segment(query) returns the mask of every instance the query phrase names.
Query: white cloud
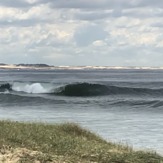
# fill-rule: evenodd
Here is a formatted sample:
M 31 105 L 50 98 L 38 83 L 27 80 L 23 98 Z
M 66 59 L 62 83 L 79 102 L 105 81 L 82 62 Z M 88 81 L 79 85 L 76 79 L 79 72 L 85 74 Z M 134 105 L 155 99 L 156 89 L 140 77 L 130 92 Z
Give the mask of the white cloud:
M 97 47 L 102 47 L 107 45 L 105 41 L 101 40 L 97 40 L 92 43 L 92 44 Z

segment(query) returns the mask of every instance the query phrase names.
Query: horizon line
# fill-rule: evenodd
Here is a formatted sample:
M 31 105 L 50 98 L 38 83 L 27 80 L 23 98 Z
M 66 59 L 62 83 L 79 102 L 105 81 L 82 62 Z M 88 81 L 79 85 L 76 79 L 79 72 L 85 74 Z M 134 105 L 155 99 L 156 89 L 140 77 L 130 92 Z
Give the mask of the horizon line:
M 163 66 L 94 66 L 86 65 L 88 66 L 82 65 L 84 66 L 80 65 L 77 66 L 73 65 L 62 65 L 58 66 L 50 65 L 42 63 L 32 64 L 27 64 L 23 63 L 17 64 L 10 64 L 0 63 L 0 68 L 3 69 L 145 69 L 143 70 L 148 69 L 146 70 L 151 69 L 163 69 Z

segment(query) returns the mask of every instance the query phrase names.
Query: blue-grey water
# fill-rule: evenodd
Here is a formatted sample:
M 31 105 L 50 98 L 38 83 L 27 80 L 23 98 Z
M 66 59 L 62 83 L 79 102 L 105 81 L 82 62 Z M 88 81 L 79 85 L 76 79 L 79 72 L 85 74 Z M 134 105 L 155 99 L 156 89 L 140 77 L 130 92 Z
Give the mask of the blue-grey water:
M 0 70 L 0 119 L 6 119 L 20 121 L 38 121 L 51 123 L 76 122 L 98 134 L 107 140 L 128 144 L 135 148 L 148 149 L 157 151 L 163 154 L 163 70 Z

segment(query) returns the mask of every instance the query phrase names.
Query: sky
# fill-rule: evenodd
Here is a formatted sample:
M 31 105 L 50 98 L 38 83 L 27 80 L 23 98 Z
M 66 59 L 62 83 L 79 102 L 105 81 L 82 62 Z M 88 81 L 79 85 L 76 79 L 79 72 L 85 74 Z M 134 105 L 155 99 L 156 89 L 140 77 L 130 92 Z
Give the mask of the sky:
M 130 66 L 163 66 L 163 1 L 149 0 L 77 0 L 4 0 L 0 2 L 0 63 L 16 64 L 21 63 L 31 64 L 38 63 L 43 63 L 56 66 Z

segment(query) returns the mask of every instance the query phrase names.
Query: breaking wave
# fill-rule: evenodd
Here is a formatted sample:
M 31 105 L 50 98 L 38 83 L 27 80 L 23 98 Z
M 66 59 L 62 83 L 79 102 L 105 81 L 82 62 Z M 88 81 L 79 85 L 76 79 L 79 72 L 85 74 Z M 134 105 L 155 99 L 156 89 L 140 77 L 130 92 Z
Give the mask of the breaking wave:
M 49 93 L 49 90 L 45 88 L 39 83 L 35 83 L 31 84 L 28 84 L 20 86 L 22 85 L 13 85 L 12 89 L 15 91 L 20 92 L 30 93 L 34 94 Z
M 5 83 L 0 85 L 0 92 L 17 92 L 21 93 L 21 92 L 33 94 L 47 94 L 65 96 L 93 96 L 112 95 L 154 95 L 154 96 L 163 94 L 163 89 L 154 89 L 144 88 L 124 87 L 114 86 L 101 84 L 87 83 L 80 83 L 68 84 L 64 86 L 61 86 L 57 87 L 52 84 L 49 83 L 49 86 L 46 86 L 40 83 L 34 83 L 30 84 L 25 83 L 21 84 L 22 83 L 15 84 Z
M 75 84 L 70 84 L 63 87 L 61 87 L 57 90 L 56 94 L 60 95 L 69 96 L 91 96 L 106 95 L 108 94 L 108 87 L 104 85 L 98 84 L 82 83 L 77 83 Z
M 163 94 L 163 89 L 156 89 L 140 88 L 124 87 L 114 86 L 98 84 L 84 83 L 77 83 L 75 84 L 70 84 L 60 88 L 55 93 L 59 95 L 70 96 L 92 96 L 109 95 L 158 95 Z
M 50 88 L 45 87 L 40 83 L 31 83 L 33 84 L 25 83 L 12 83 L 14 84 L 7 83 L 3 83 L 5 84 L 1 84 L 0 87 L 0 91 L 1 93 L 8 92 L 21 92 L 33 94 L 39 94 L 48 93 L 50 92 Z

